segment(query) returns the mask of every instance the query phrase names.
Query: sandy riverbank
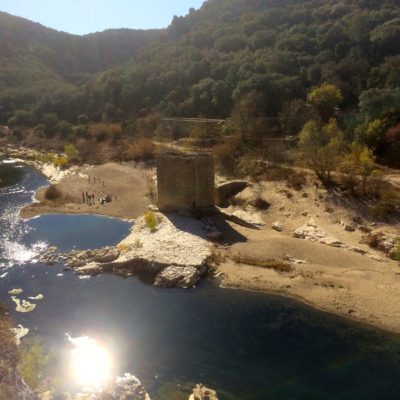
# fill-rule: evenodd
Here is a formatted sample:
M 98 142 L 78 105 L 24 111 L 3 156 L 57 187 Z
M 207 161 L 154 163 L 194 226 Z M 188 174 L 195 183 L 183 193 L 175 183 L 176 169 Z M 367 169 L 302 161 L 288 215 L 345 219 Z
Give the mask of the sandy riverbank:
M 103 215 L 131 220 L 144 214 L 147 209 L 149 202 L 148 194 L 153 174 L 148 170 L 129 164 L 109 163 L 97 166 L 75 167 L 65 172 L 57 178 L 56 172 L 46 171 L 46 164 L 39 168 L 52 182 L 56 182 L 57 188 L 61 193 L 61 197 L 53 202 L 45 199 L 45 188 L 40 188 L 35 195 L 36 202 L 23 208 L 20 214 L 22 218 L 31 218 L 42 214 L 57 213 L 77 214 L 86 213 Z M 87 194 L 94 196 L 94 201 L 89 204 L 82 199 Z M 100 204 L 100 199 L 110 196 L 111 202 L 104 204 Z
M 377 224 L 368 218 L 362 208 L 348 200 L 332 197 L 325 190 L 317 189 L 310 182 L 301 191 L 289 190 L 283 182 L 265 182 L 254 188 L 248 189 L 238 196 L 245 201 L 254 196 L 256 192 L 272 205 L 268 210 L 257 212 L 256 218 L 264 220 L 265 228 L 258 230 L 249 229 L 231 222 L 224 221 L 221 229 L 230 246 L 219 249 L 224 259 L 216 271 L 224 276 L 224 286 L 263 291 L 298 298 L 315 307 L 395 332 L 400 333 L 400 265 L 377 251 L 360 242 L 364 234 L 358 227 L 352 232 L 345 230 L 341 222 L 398 235 L 400 231 L 399 224 Z M 100 166 L 88 167 L 73 170 L 63 176 L 58 185 L 63 194 L 62 199 L 56 202 L 44 201 L 44 190 L 40 189 L 36 195 L 39 202 L 23 209 L 20 214 L 26 218 L 45 213 L 93 213 L 134 220 L 147 210 L 150 172 L 131 166 L 111 163 Z M 293 263 L 291 272 L 278 272 L 274 270 L 233 262 L 237 255 L 264 260 L 298 260 L 302 263 Z M 331 241 L 337 241 L 342 244 L 337 247 L 315 241 L 294 238 L 294 231 L 311 220 L 318 230 L 326 233 Z M 82 191 L 95 194 L 95 200 L 110 194 L 114 201 L 103 206 L 97 202 L 92 206 L 82 203 Z M 271 229 L 272 224 L 277 221 L 282 222 L 282 233 Z
M 223 260 L 217 270 L 224 277 L 222 286 L 263 291 L 297 298 L 319 309 L 347 317 L 394 332 L 400 333 L 400 270 L 399 263 L 388 258 L 382 253 L 359 242 L 364 234 L 358 228 L 353 232 L 346 231 L 340 223 L 341 220 L 351 221 L 356 213 L 338 204 L 333 204 L 328 195 L 308 185 L 302 192 L 291 191 L 294 197 L 288 198 L 281 184 L 268 182 L 262 185 L 261 195 L 272 204 L 270 209 L 262 213 L 266 226 L 261 230 L 252 230 L 230 223 L 237 232 L 247 238 L 246 242 L 236 243 L 227 249 L 221 250 Z M 311 217 L 315 225 L 337 241 L 342 243 L 341 247 L 335 247 L 315 241 L 294 238 L 294 230 L 307 224 Z M 260 260 L 298 260 L 299 264 L 293 263 L 291 272 L 281 272 L 271 269 L 233 262 L 239 257 Z M 363 224 L 377 230 L 394 233 L 400 233 L 398 225 L 378 224 L 377 226 L 363 215 Z M 283 224 L 283 232 L 278 232 L 270 228 L 278 220 Z M 248 189 L 241 197 L 252 196 Z

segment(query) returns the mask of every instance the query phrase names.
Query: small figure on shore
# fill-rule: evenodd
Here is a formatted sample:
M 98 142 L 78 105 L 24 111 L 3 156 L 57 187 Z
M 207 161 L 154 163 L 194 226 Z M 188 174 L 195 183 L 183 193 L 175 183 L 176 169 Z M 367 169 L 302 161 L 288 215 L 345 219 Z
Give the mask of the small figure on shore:
M 85 194 L 83 190 L 82 192 L 82 201 L 84 205 L 85 203 Z

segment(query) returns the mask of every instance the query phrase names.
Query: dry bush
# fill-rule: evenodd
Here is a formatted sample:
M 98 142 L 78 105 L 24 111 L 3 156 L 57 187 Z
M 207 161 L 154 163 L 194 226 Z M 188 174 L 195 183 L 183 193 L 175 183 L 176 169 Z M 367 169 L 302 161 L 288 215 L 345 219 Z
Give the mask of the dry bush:
M 240 161 L 237 168 L 239 175 L 244 176 L 248 176 L 256 180 L 258 180 L 264 173 L 267 167 L 266 163 L 258 157 L 250 156 L 244 156 Z
M 252 256 L 240 254 L 235 254 L 232 258 L 236 263 L 245 264 L 274 270 L 280 272 L 285 272 L 287 273 L 292 271 L 293 269 L 292 265 L 284 261 L 276 259 L 263 259 Z
M 60 190 L 58 189 L 56 185 L 52 184 L 47 188 L 45 192 L 45 196 L 46 200 L 48 200 L 52 201 L 60 199 L 62 194 Z
M 144 217 L 146 225 L 151 231 L 155 231 L 158 224 L 158 221 L 156 216 L 154 212 L 150 211 L 149 211 L 147 212 L 146 212 Z
M 230 139 L 226 139 L 224 142 L 213 147 L 213 153 L 215 158 L 219 165 L 226 174 L 232 175 L 235 173 L 235 169 L 237 162 L 237 154 L 239 145 L 239 141 L 235 138 Z
M 288 181 L 293 173 L 294 175 L 294 170 L 290 168 L 280 166 L 276 165 L 272 165 L 265 169 L 265 170 L 262 176 L 262 179 L 268 181 Z
M 399 215 L 400 211 L 400 191 L 389 183 L 387 185 L 382 185 L 377 193 L 376 193 L 378 198 L 374 205 L 370 207 L 370 212 L 374 218 L 384 221 L 390 220 L 390 219 Z
M 373 216 L 374 217 L 379 220 L 386 221 L 393 217 L 398 213 L 399 209 L 399 203 L 395 201 L 392 199 L 381 199 L 377 201 L 375 205 L 370 208 L 370 211 Z
M 297 191 L 301 190 L 303 186 L 307 183 L 307 179 L 305 174 L 304 173 L 296 172 L 292 169 L 292 174 L 289 175 L 287 179 L 287 185 L 288 187 Z
M 119 124 L 103 123 L 99 123 L 89 126 L 89 132 L 90 136 L 99 142 L 105 141 L 107 139 L 114 141 L 122 135 L 122 129 Z
M 156 153 L 156 148 L 152 140 L 146 137 L 140 137 L 135 140 L 132 144 L 128 145 L 128 157 L 136 161 L 151 161 L 155 159 Z

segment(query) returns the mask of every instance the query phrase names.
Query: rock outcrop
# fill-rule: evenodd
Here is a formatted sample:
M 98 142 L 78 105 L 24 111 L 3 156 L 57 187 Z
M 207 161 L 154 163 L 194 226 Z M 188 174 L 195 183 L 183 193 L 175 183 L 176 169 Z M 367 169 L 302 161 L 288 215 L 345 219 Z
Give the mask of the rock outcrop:
M 12 331 L 7 310 L 0 302 L 0 334 L 1 340 L 0 363 L 0 399 L 5 400 L 11 399 L 20 400 L 34 400 L 34 396 L 32 392 L 24 382 L 17 368 L 18 356 L 17 344 L 18 340 L 15 336 L 15 332 Z
M 193 390 L 193 394 L 189 397 L 189 400 L 218 400 L 217 393 L 213 390 L 206 387 L 201 384 L 199 384 L 195 386 Z
M 362 255 L 365 255 L 377 261 L 381 262 L 385 261 L 377 254 L 373 253 L 358 247 L 347 244 L 343 242 L 335 237 L 330 235 L 326 232 L 317 226 L 314 220 L 310 219 L 308 223 L 298 228 L 294 232 L 294 237 L 299 239 L 308 240 L 321 243 L 329 246 L 334 247 L 345 249 Z
M 199 269 L 192 267 L 188 267 L 172 265 L 165 268 L 160 272 L 157 275 L 155 279 L 155 285 L 160 287 L 173 288 L 175 287 L 188 288 L 195 286 L 201 279 L 201 275 Z
M 391 235 L 383 232 L 377 231 L 372 231 L 366 235 L 362 238 L 361 243 L 367 244 L 372 248 L 379 250 L 385 253 L 389 257 L 396 260 L 400 257 L 400 237 L 395 235 Z
M 101 392 L 70 393 L 63 393 L 63 398 L 71 400 L 150 400 L 149 396 L 141 382 L 134 376 L 130 374 L 126 374 L 122 377 L 118 377 L 107 385 L 105 387 Z M 38 400 L 53 400 L 56 398 L 53 394 L 51 390 L 39 394 L 37 397 Z
M 157 222 L 156 228 L 151 230 L 146 224 L 144 218 L 139 218 L 133 227 L 129 236 L 122 241 L 117 247 L 108 247 L 92 250 L 73 251 L 61 254 L 56 248 L 51 247 L 41 255 L 39 261 L 46 264 L 64 263 L 67 269 L 71 269 L 81 275 L 88 275 L 92 276 L 104 273 L 113 273 L 124 277 L 135 276 L 146 278 L 146 281 L 153 281 L 156 286 L 188 288 L 195 286 L 207 270 L 207 261 L 211 255 L 210 240 L 217 240 L 221 239 L 221 234 L 210 219 L 198 220 L 173 214 L 169 215 L 156 214 Z
M 236 195 L 242 191 L 248 186 L 248 182 L 243 180 L 232 180 L 234 181 L 225 182 L 220 184 L 216 186 L 215 190 L 216 204 L 219 206 L 227 206 L 229 198 Z

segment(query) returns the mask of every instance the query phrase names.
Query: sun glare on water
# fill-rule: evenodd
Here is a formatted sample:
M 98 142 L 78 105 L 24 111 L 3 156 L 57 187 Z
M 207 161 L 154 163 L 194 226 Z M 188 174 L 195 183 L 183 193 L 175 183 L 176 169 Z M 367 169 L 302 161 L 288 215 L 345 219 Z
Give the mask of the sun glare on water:
M 86 388 L 99 389 L 111 378 L 112 366 L 112 361 L 109 352 L 95 340 L 86 336 L 77 338 L 73 338 L 67 335 L 69 340 L 74 346 L 71 352 L 71 366 L 74 379 L 78 384 Z

